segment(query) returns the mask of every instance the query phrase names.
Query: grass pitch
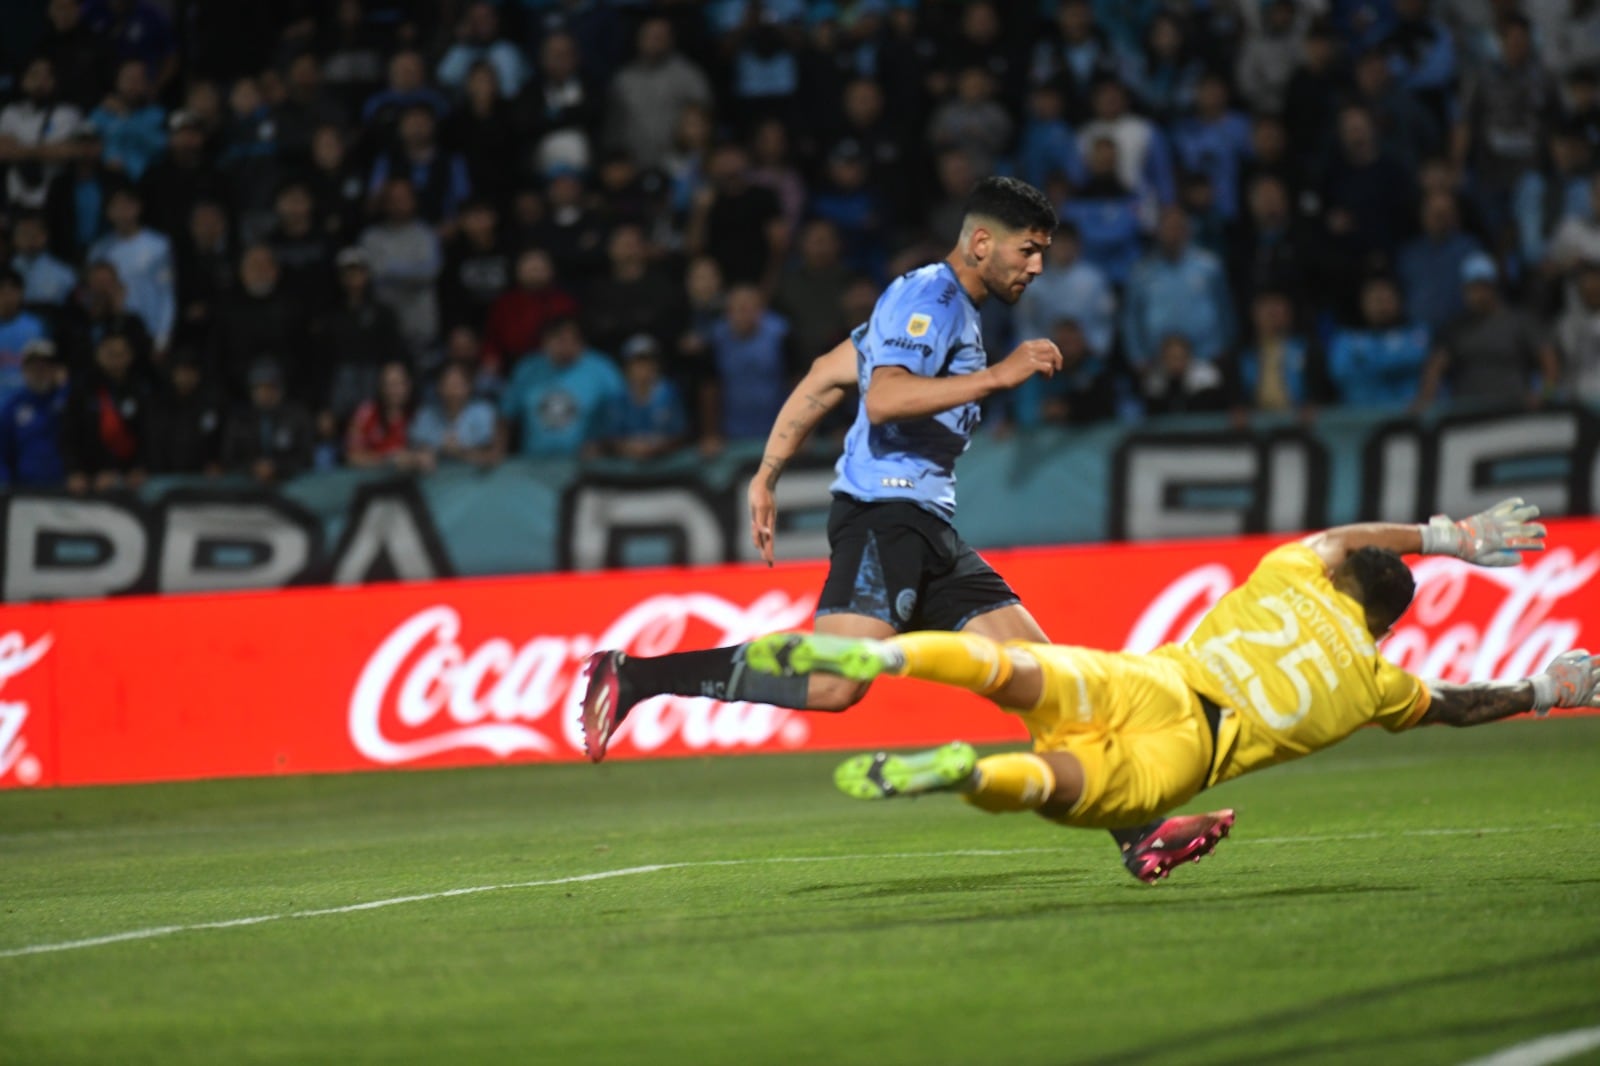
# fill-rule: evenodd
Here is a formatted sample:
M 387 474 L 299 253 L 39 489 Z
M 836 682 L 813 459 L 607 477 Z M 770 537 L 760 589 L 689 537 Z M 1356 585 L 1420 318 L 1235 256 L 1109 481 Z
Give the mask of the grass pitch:
M 1150 889 L 1127 877 L 1104 833 L 1061 830 L 1029 816 L 984 816 L 945 796 L 873 805 L 836 795 L 828 778 L 836 756 L 765 757 L 267 780 L 0 795 L 0 1061 L 8 1063 L 489 1062 L 536 1063 L 1189 1063 L 1258 1061 L 1454 1063 L 1544 1034 L 1600 1024 L 1600 719 L 1360 735 L 1334 751 L 1218 789 L 1203 805 L 1237 807 L 1239 826 L 1213 857 Z M 16 949 L 130 932 L 326 909 L 333 911 L 22 955 Z M 503 885 L 521 885 L 350 910 L 352 904 Z

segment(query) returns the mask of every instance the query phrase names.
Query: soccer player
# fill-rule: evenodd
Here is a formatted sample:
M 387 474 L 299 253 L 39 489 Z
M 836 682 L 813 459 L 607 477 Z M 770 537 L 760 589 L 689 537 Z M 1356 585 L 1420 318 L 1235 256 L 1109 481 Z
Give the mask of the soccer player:
M 1040 271 L 1056 225 L 1054 209 L 1040 191 L 1018 179 L 988 178 L 978 184 L 968 200 L 958 244 L 943 261 L 912 271 L 890 284 L 865 325 L 817 362 L 780 409 L 761 468 L 751 487 L 752 537 L 770 564 L 775 519 L 771 491 L 784 465 L 822 416 L 841 401 L 850 385 L 859 385 L 862 400 L 839 461 L 829 522 L 830 570 L 818 603 L 816 630 L 838 636 L 882 638 L 910 629 L 970 630 L 998 640 L 1045 641 L 1044 633 L 1003 580 L 954 530 L 954 462 L 967 446 L 985 397 L 1061 367 L 1061 354 L 1049 340 L 1027 340 L 1003 360 L 989 366 L 979 330 L 979 303 L 992 296 L 1013 304 Z M 611 649 L 593 655 L 583 709 L 584 742 L 590 758 L 599 762 L 616 727 L 637 701 L 669 693 L 837 712 L 857 702 L 867 686 L 831 675 L 775 677 L 748 671 L 744 645 L 639 659 Z
M 851 796 L 874 799 L 949 790 L 987 812 L 1034 811 L 1063 825 L 1113 828 L 1147 825 L 1209 786 L 1331 746 L 1370 722 L 1395 732 L 1422 724 L 1474 725 L 1529 711 L 1542 714 L 1554 707 L 1600 706 L 1600 663 L 1583 650 L 1560 654 L 1542 673 L 1521 681 L 1459 684 L 1420 680 L 1386 661 L 1376 647 L 1411 603 L 1415 583 L 1401 553 L 1448 555 L 1486 566 L 1516 565 L 1522 552 L 1542 550 L 1545 529 L 1533 521 L 1538 509 L 1515 498 L 1460 522 L 1438 515 L 1425 525 L 1365 524 L 1339 527 L 1268 552 L 1245 583 L 1225 596 L 1205 615 L 1187 641 L 1136 654 L 1023 642 L 1001 643 L 973 633 L 914 632 L 886 640 L 778 633 L 752 643 L 745 658 L 750 669 L 785 676 L 823 671 L 863 683 L 885 674 L 936 681 L 981 694 L 1022 719 L 1033 739 L 1033 750 L 978 758 L 970 745 L 959 742 L 916 755 L 861 755 L 839 766 L 835 783 Z M 1232 811 L 1167 819 L 1159 832 L 1124 850 L 1125 866 L 1147 884 L 1208 852 L 1233 824 Z

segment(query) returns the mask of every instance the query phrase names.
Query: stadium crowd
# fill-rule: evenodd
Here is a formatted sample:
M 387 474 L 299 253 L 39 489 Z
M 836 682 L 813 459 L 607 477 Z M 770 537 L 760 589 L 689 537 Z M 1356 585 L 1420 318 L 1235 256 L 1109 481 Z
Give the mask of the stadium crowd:
M 1427 407 L 1444 396 L 1523 404 L 1600 395 L 1600 5 L 1580 0 L 1027 0 L 716 0 L 706 3 L 630 0 L 191 0 L 170 10 L 143 0 L 50 0 L 35 40 L 7 29 L 15 64 L 0 122 L 4 193 L 0 283 L 0 465 L 9 484 L 99 490 L 134 485 L 151 473 L 230 472 L 270 482 L 334 464 L 427 471 L 444 462 L 494 464 L 506 455 L 645 457 L 765 436 L 796 374 L 866 317 L 886 281 L 950 248 L 968 189 L 986 173 L 1015 173 L 1047 191 L 1063 219 L 1044 272 L 1015 307 L 984 306 L 989 350 L 1040 335 L 1060 346 L 1067 370 L 996 403 L 990 424 L 1080 423 L 1202 411 L 1312 412 L 1329 404 Z

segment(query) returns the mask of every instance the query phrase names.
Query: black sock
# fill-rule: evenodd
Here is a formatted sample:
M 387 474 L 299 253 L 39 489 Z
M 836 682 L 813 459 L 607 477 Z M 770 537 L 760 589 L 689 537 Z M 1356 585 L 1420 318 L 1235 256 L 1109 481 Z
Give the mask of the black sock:
M 744 663 L 745 645 L 737 645 L 701 651 L 681 652 L 653 658 L 626 657 L 619 668 L 621 707 L 629 708 L 638 701 L 664 694 L 766 703 L 789 708 L 805 709 L 809 679 L 805 676 L 782 678 L 747 670 Z M 627 711 L 620 711 L 619 720 Z
M 1125 852 L 1160 826 L 1162 820 L 1158 819 L 1141 827 L 1122 829 L 1113 829 L 1109 831 L 1112 836 L 1117 842 L 1121 850 Z

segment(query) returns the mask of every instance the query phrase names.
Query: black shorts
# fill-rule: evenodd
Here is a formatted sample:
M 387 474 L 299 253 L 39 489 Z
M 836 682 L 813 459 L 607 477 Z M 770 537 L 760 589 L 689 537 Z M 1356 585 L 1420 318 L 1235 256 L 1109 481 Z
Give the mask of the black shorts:
M 1021 602 L 1012 589 L 957 533 L 950 524 L 909 502 L 864 502 L 836 495 L 829 516 L 830 568 L 816 611 L 817 616 L 846 613 L 876 618 L 903 632 L 913 630 L 958 631 L 978 615 Z

